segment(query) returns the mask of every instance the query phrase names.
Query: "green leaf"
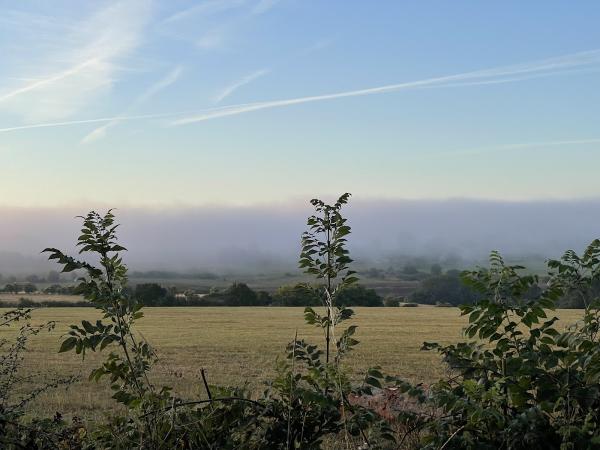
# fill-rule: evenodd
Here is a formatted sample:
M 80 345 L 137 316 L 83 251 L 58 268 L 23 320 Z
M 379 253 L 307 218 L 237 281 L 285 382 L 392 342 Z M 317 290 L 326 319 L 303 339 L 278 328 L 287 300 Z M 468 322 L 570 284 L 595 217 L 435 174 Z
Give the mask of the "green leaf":
M 61 353 L 69 351 L 73 349 L 76 345 L 78 341 L 76 337 L 70 337 L 63 341 L 59 350 L 59 353 Z

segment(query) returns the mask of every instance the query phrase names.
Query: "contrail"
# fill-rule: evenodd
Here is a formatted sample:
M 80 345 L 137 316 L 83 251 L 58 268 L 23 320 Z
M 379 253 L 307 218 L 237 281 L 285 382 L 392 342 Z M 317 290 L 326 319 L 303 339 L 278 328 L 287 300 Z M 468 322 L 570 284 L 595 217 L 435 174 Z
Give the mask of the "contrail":
M 0 128 L 0 133 L 7 132 L 30 129 L 50 127 L 72 126 L 73 125 L 96 123 L 116 121 L 125 121 L 134 120 L 151 119 L 173 117 L 180 115 L 189 113 L 189 111 L 186 113 L 174 113 L 154 114 L 127 116 L 120 116 L 100 118 L 88 119 L 71 121 L 42 123 L 38 124 L 32 124 L 12 127 Z
M 72 68 L 62 72 L 40 80 L 35 81 L 23 87 L 0 96 L 0 102 L 4 101 L 43 86 L 60 80 L 76 74 L 87 67 L 99 61 L 97 58 L 92 58 Z
M 426 87 L 440 87 L 456 85 L 462 81 L 464 85 L 475 84 L 487 84 L 518 81 L 529 78 L 561 74 L 567 69 L 580 66 L 596 64 L 600 61 L 600 50 L 593 50 L 554 58 L 516 65 L 507 66 L 415 81 L 357 90 L 328 94 L 254 103 L 242 105 L 232 105 L 219 110 L 211 111 L 174 121 L 170 124 L 174 126 L 188 124 L 260 110 L 334 99 L 379 94 Z
M 159 92 L 177 81 L 182 71 L 182 66 L 177 66 L 172 70 L 163 78 L 151 86 L 141 95 L 125 110 L 121 116 L 125 116 L 138 106 L 154 96 Z M 101 138 L 105 135 L 108 129 L 119 123 L 119 119 L 116 118 L 96 128 L 89 133 L 82 139 L 81 143 L 88 143 Z
M 445 152 L 441 152 L 433 154 L 428 154 L 431 156 L 463 156 L 480 155 L 494 152 L 498 152 L 508 150 L 514 150 L 536 148 L 544 148 L 553 146 L 574 145 L 583 145 L 600 144 L 600 138 L 590 138 L 588 139 L 562 140 L 556 141 L 546 141 L 522 143 L 517 143 L 471 149 Z
M 74 125 L 99 122 L 137 120 L 175 117 L 185 115 L 191 115 L 171 122 L 170 126 L 177 126 L 267 109 L 321 101 L 352 97 L 380 94 L 412 89 L 453 87 L 516 82 L 528 79 L 549 76 L 569 74 L 575 72 L 577 67 L 596 65 L 600 62 L 600 50 L 593 50 L 515 65 L 506 66 L 414 81 L 363 89 L 327 94 L 253 103 L 237 104 L 197 111 L 175 112 L 171 113 L 115 117 L 26 125 L 4 128 L 0 128 L 0 132 L 6 132 L 36 128 Z

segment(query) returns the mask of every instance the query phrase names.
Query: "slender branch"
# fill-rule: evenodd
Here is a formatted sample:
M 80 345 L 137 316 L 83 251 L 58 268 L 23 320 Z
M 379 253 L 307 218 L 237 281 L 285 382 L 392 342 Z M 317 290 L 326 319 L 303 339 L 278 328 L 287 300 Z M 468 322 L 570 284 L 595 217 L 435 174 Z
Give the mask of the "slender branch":
M 262 408 L 266 408 L 265 405 L 257 401 L 242 397 L 224 397 L 220 398 L 216 398 L 203 400 L 192 401 L 177 403 L 167 407 L 151 411 L 146 413 L 139 416 L 139 418 L 143 418 L 149 415 L 174 409 L 185 406 L 190 406 L 203 404 L 207 404 L 215 402 L 227 402 L 240 401 L 249 403 Z
M 203 368 L 201 368 L 201 375 L 207 395 L 209 400 L 212 400 L 212 395 L 208 385 L 207 380 L 205 374 L 205 369 Z
M 294 340 L 294 344 L 292 350 L 292 364 L 290 376 L 290 390 L 288 402 L 288 413 L 287 436 L 286 449 L 289 450 L 290 446 L 291 426 L 292 401 L 293 389 L 294 378 L 295 366 L 295 355 L 297 339 L 298 330 L 296 328 Z
M 445 442 L 440 448 L 439 450 L 443 450 L 457 434 L 465 428 L 464 424 L 463 426 L 459 427 Z

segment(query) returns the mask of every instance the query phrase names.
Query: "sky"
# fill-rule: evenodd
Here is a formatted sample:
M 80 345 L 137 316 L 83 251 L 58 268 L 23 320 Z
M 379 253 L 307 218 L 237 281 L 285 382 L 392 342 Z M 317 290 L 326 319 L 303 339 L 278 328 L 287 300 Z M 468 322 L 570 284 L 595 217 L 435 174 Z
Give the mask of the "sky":
M 568 248 L 580 250 L 595 237 L 600 215 L 600 47 L 600 2 L 534 1 L 475 2 L 469 1 L 226 0 L 0 1 L 0 274 L 49 269 L 40 250 L 49 246 L 73 249 L 79 226 L 76 215 L 115 207 L 132 268 L 152 269 L 264 271 L 295 268 L 299 242 L 314 196 L 331 201 L 345 191 L 354 194 L 346 211 L 353 229 L 351 248 L 360 263 L 385 267 L 397 255 L 479 261 L 493 248 L 512 255 L 555 257 Z
M 597 198 L 600 188 L 597 168 L 600 161 L 600 3 L 556 1 L 446 2 L 255 0 L 153 1 L 149 0 L 21 2 L 0 0 L 0 166 L 0 206 L 25 208 L 114 206 L 142 208 L 280 205 L 349 192 L 362 199 L 440 199 L 461 198 L 518 201 Z

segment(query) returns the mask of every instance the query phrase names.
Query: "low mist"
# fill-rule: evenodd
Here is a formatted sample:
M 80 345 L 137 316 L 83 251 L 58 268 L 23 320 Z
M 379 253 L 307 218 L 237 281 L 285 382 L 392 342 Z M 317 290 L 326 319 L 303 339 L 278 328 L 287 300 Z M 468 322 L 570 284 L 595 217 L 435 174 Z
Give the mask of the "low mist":
M 593 239 L 600 236 L 600 200 L 510 202 L 461 200 L 426 201 L 351 199 L 345 211 L 353 230 L 350 240 L 350 250 L 360 267 L 387 267 L 391 262 L 413 258 L 426 258 L 433 261 L 451 261 L 459 267 L 482 261 L 491 249 L 497 249 L 512 258 L 539 258 L 556 257 L 569 248 L 580 250 Z M 124 257 L 133 270 L 208 271 L 223 273 L 253 274 L 295 271 L 300 237 L 305 228 L 306 217 L 312 213 L 311 205 L 286 205 L 251 207 L 206 207 L 171 209 L 117 209 L 116 216 L 121 225 L 120 238 L 129 251 Z M 85 214 L 87 210 L 0 208 L 0 274 L 40 273 L 55 268 L 39 251 L 49 246 L 73 251 L 80 227 L 80 220 L 73 216 Z

